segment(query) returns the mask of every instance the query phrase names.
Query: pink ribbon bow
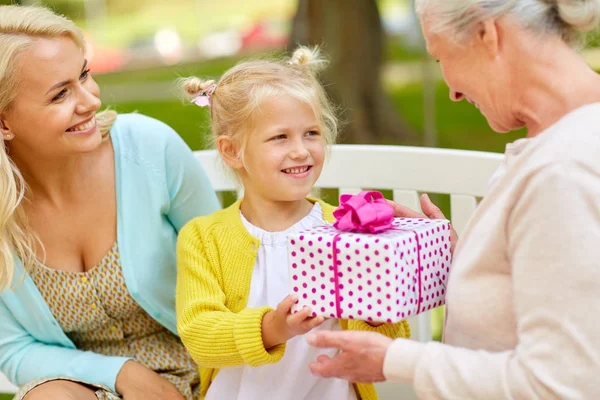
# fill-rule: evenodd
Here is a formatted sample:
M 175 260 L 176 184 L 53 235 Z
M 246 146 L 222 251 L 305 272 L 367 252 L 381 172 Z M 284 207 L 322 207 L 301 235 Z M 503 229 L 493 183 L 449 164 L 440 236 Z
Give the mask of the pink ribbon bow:
M 206 106 L 210 107 L 210 98 L 214 92 L 216 88 L 216 84 L 212 84 L 205 89 L 191 100 L 193 103 L 200 107 L 206 107 Z
M 336 229 L 344 231 L 353 231 L 365 233 L 378 233 L 392 228 L 392 223 L 394 216 L 393 207 L 388 203 L 380 192 L 374 191 L 362 191 L 356 195 L 345 194 L 340 196 L 340 206 L 335 210 L 333 214 L 336 219 L 334 226 Z

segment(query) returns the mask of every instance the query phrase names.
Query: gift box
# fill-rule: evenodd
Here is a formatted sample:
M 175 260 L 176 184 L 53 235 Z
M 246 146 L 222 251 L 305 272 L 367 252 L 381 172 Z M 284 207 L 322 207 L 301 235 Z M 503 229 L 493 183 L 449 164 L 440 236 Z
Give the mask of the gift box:
M 403 218 L 393 218 L 393 210 L 379 192 L 362 192 L 356 196 L 344 195 L 340 197 L 340 206 L 334 214 L 337 220 L 335 224 L 322 226 L 288 236 L 288 265 L 292 292 L 300 298 L 291 311 L 296 312 L 305 305 L 311 307 L 314 316 L 343 319 L 356 319 L 368 321 L 394 323 L 444 304 L 445 293 L 451 260 L 450 223 L 446 220 Z

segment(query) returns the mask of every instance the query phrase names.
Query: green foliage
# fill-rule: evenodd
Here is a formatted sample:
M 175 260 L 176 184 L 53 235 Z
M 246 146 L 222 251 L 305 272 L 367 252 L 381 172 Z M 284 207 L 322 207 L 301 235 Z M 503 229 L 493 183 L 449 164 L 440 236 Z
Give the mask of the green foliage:
M 417 61 L 423 59 L 425 49 L 421 49 L 410 47 L 405 43 L 405 38 L 398 36 L 388 36 L 385 40 L 385 60 L 394 62 L 413 61 Z
M 586 47 L 591 48 L 596 47 L 600 47 L 600 30 L 597 30 L 590 33 L 586 36 Z
M 115 0 L 106 0 L 106 4 L 109 15 L 130 14 L 137 11 L 143 7 L 147 7 L 149 3 L 152 3 L 152 1 L 144 0 L 131 1 Z
M 193 75 L 205 78 L 217 78 L 225 71 L 233 66 L 244 57 L 235 57 L 233 58 L 224 58 L 212 60 L 209 62 L 200 62 L 185 64 L 180 64 L 170 67 L 157 67 L 140 70 L 134 70 L 117 72 L 93 77 L 101 85 L 129 83 L 127 84 L 142 83 L 167 82 L 175 81 L 178 77 L 185 77 Z
M 505 144 L 525 135 L 524 131 L 517 131 L 506 134 L 498 134 L 491 129 L 486 120 L 477 109 L 466 101 L 456 103 L 450 100 L 448 87 L 440 81 L 436 86 L 436 120 L 438 147 L 447 148 L 499 152 L 504 152 Z M 423 88 L 421 83 L 416 83 L 390 93 L 394 103 L 408 125 L 414 129 L 418 134 L 422 134 L 424 122 L 423 107 Z
M 523 136 L 525 132 L 519 131 L 503 135 L 494 132 L 490 129 L 485 119 L 476 108 L 466 102 L 454 103 L 448 98 L 448 90 L 445 84 L 439 82 L 436 93 L 436 123 L 438 131 L 438 147 L 499 152 L 503 152 L 505 144 Z M 164 121 L 177 130 L 193 149 L 202 149 L 205 143 L 204 139 L 208 133 L 208 115 L 205 110 L 183 104 L 177 100 L 157 102 L 140 100 L 135 102 L 121 103 L 111 107 L 120 112 L 128 112 L 137 111 Z M 416 83 L 404 88 L 394 90 L 389 93 L 398 110 L 407 124 L 415 133 L 412 145 L 421 145 L 422 139 L 424 122 L 422 84 Z M 117 76 L 98 77 L 99 84 L 116 83 Z M 166 72 L 158 70 L 150 72 L 150 78 L 159 80 Z M 398 144 L 397 139 L 389 137 L 381 144 Z M 190 67 L 190 71 L 194 71 L 196 67 Z M 205 71 L 211 68 L 207 66 Z
M 136 102 L 120 104 L 111 108 L 121 113 L 136 112 L 156 118 L 166 123 L 176 130 L 186 142 L 193 150 L 197 150 L 205 148 L 208 142 L 207 138 L 210 133 L 209 126 L 209 111 L 205 108 L 200 108 L 194 105 L 186 104 L 176 101 L 154 102 L 141 102 Z
M 85 13 L 85 0 L 46 0 L 38 2 L 41 4 L 52 9 L 57 12 L 66 16 L 71 19 L 76 21 L 84 19 Z

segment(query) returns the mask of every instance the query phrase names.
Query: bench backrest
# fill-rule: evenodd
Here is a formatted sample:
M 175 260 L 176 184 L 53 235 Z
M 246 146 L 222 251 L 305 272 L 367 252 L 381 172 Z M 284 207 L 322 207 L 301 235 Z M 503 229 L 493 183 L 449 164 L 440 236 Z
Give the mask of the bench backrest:
M 393 146 L 353 145 L 333 145 L 331 155 L 316 186 L 320 189 L 338 189 L 339 193 L 356 193 L 362 189 L 391 190 L 395 201 L 419 211 L 419 201 L 418 196 L 420 192 L 450 194 L 450 218 L 459 235 L 465 227 L 480 198 L 485 194 L 488 180 L 502 160 L 501 154 L 456 150 Z M 194 153 L 205 169 L 215 189 L 220 192 L 237 190 L 235 183 L 222 167 L 214 150 L 203 150 Z M 430 312 L 409 318 L 414 340 L 429 341 L 432 337 Z M 381 399 L 403 398 L 407 400 L 413 398 L 412 389 L 404 385 L 384 384 L 378 387 Z M 0 393 L 11 393 L 16 390 L 0 373 Z
M 330 156 L 316 185 L 316 189 L 338 189 L 340 193 L 356 193 L 363 189 L 391 190 L 395 201 L 419 211 L 419 193 L 437 193 L 450 195 L 450 218 L 454 227 L 459 234 L 463 231 L 480 198 L 485 194 L 488 181 L 501 162 L 502 155 L 495 153 L 416 147 L 364 145 L 333 145 Z M 217 192 L 236 190 L 236 184 L 222 166 L 215 150 L 205 150 L 194 153 L 202 164 Z M 431 316 L 427 313 L 409 319 L 413 333 L 413 338 L 423 341 L 431 340 Z

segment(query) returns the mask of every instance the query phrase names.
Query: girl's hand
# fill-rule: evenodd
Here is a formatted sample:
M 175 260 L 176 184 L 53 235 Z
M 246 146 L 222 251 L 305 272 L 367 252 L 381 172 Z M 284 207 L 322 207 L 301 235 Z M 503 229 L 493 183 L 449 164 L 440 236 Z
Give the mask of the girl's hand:
M 134 361 L 127 361 L 123 366 L 117 377 L 116 384 L 116 390 L 122 396 L 124 400 L 186 400 L 183 396 L 172 383 L 155 372 Z
M 312 311 L 309 307 L 304 307 L 293 315 L 290 308 L 296 303 L 297 299 L 296 295 L 290 295 L 280 302 L 275 310 L 271 311 L 264 315 L 262 325 L 262 335 L 265 348 L 270 348 L 276 345 L 284 343 L 296 336 L 305 334 L 323 323 L 324 317 L 311 317 Z

